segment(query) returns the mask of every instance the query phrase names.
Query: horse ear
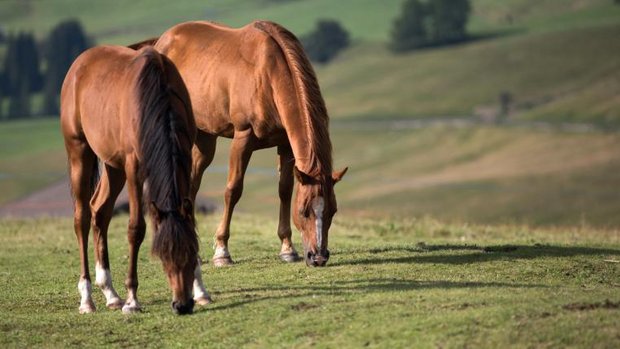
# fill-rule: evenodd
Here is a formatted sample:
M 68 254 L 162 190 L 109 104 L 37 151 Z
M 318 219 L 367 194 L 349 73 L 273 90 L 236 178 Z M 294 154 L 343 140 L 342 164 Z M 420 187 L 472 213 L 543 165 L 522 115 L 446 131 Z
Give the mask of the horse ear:
M 157 220 L 159 220 L 161 216 L 161 212 L 159 208 L 157 206 L 154 201 L 151 201 L 149 204 L 150 214 Z
M 186 216 L 190 216 L 190 218 L 193 214 L 193 205 L 192 201 L 188 198 L 184 198 L 183 201 L 182 206 L 183 214 Z
M 295 166 L 293 171 L 296 179 L 303 185 L 312 184 L 316 180 L 310 176 L 306 174 L 301 171 Z
M 339 182 L 346 173 L 348 171 L 348 167 L 346 167 L 340 171 L 333 172 L 332 177 L 333 183 L 335 184 Z

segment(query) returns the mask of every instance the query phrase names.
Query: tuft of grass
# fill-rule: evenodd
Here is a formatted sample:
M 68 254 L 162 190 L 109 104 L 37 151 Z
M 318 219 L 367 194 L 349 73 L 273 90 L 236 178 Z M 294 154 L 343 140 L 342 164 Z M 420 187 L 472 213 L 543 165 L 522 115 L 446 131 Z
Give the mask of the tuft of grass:
M 611 348 L 620 345 L 617 289 L 620 272 L 617 264 L 607 261 L 620 259 L 620 237 L 617 230 L 533 229 L 522 226 L 450 225 L 433 220 L 371 220 L 338 216 L 330 233 L 331 260 L 326 268 L 312 269 L 300 264 L 284 264 L 276 258 L 279 250 L 275 220 L 255 215 L 239 214 L 234 220 L 230 248 L 236 263 L 233 267 L 216 269 L 210 263 L 202 266 L 205 281 L 216 302 L 185 317 L 174 316 L 169 308 L 170 294 L 159 262 L 148 256 L 149 235 L 139 255 L 140 300 L 144 307 L 144 313 L 128 316 L 104 308 L 104 296 L 96 288 L 94 293 L 98 311 L 89 315 L 78 315 L 79 297 L 77 291 L 79 261 L 71 219 L 5 220 L 0 227 L 0 346 L 5 347 L 129 347 L 145 346 L 182 347 L 352 347 L 542 347 Z M 127 266 L 126 217 L 113 219 L 109 236 L 112 274 L 120 294 Z M 211 237 L 218 220 L 211 216 L 198 218 L 202 255 L 207 261 L 211 255 Z

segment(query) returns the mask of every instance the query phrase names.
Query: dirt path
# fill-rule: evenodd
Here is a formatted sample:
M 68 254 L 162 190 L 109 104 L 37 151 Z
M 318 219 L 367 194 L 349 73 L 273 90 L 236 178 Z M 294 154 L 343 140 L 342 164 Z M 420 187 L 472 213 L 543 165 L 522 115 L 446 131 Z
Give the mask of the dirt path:
M 73 216 L 73 204 L 69 189 L 69 184 L 68 180 L 63 180 L 15 201 L 0 205 L 0 218 L 7 218 L 11 217 L 20 218 L 53 217 L 69 217 Z M 202 213 L 209 213 L 216 210 L 216 205 L 207 199 L 199 197 L 197 200 L 196 211 Z M 117 200 L 115 211 L 120 212 L 127 212 L 127 191 L 124 189 Z

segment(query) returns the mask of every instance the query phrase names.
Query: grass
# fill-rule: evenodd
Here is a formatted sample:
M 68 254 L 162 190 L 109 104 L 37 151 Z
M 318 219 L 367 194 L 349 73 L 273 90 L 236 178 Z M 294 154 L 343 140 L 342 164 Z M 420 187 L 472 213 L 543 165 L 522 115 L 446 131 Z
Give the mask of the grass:
M 28 193 L 50 184 L 66 175 L 66 158 L 59 124 L 57 118 L 41 119 L 0 123 L 0 193 L 0 204 L 16 199 Z
M 79 264 L 71 219 L 53 219 L 4 221 L 0 228 L 0 283 L 0 344 L 4 347 L 69 347 L 76 346 L 99 347 L 363 347 L 548 347 L 613 348 L 620 344 L 617 288 L 620 277 L 617 261 L 620 257 L 620 236 L 617 230 L 569 229 L 534 230 L 523 226 L 448 225 L 432 220 L 369 220 L 338 216 L 330 233 L 331 261 L 325 269 L 310 269 L 301 264 L 282 264 L 277 258 L 276 221 L 260 216 L 240 214 L 233 221 L 231 251 L 238 264 L 230 268 L 214 269 L 211 264 L 203 265 L 205 281 L 216 302 L 188 317 L 175 317 L 169 309 L 170 294 L 159 263 L 148 256 L 149 235 L 139 257 L 140 297 L 145 312 L 130 317 L 103 308 L 103 295 L 95 289 L 98 313 L 85 316 L 77 314 L 79 300 L 76 288 Z M 114 219 L 110 231 L 112 273 L 120 292 L 127 266 L 125 230 L 126 216 Z M 211 235 L 217 223 L 216 217 L 198 217 L 203 257 L 210 258 Z
M 352 48 L 329 65 L 318 68 L 319 79 L 331 114 L 335 117 L 359 118 L 364 116 L 375 118 L 447 116 L 465 116 L 482 113 L 485 109 L 497 110 L 500 92 L 507 91 L 513 96 L 516 117 L 541 120 L 617 123 L 620 112 L 618 93 L 619 62 L 611 57 L 620 55 L 620 46 L 616 39 L 620 33 L 620 26 L 617 24 L 595 28 L 517 35 L 479 41 L 461 45 L 394 56 L 381 45 L 363 45 Z
M 378 218 L 389 217 L 401 218 L 431 216 L 452 223 L 509 224 L 526 224 L 536 226 L 588 226 L 616 228 L 620 226 L 620 199 L 613 189 L 619 186 L 620 155 L 617 151 L 620 141 L 617 133 L 591 132 L 578 132 L 525 128 L 467 126 L 462 128 L 446 126 L 425 127 L 418 129 L 395 129 L 388 123 L 369 123 L 349 121 L 334 121 L 331 129 L 334 151 L 335 169 L 349 166 L 350 170 L 336 189 L 340 211 L 346 215 Z M 37 121 L 23 121 L 0 124 L 0 187 L 3 193 L 0 203 L 5 203 L 28 194 L 66 176 L 66 159 L 57 120 L 46 119 Z M 275 219 L 278 212 L 276 157 L 275 148 L 254 152 L 246 177 L 244 194 L 235 211 L 257 213 Z M 220 138 L 215 159 L 203 179 L 200 195 L 221 205 L 227 176 L 229 140 Z

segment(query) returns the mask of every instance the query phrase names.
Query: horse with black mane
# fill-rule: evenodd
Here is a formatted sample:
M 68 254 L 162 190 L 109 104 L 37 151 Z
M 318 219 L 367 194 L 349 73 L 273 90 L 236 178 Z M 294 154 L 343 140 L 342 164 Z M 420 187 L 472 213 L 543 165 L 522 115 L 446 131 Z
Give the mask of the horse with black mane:
M 195 302 L 208 303 L 210 299 L 202 284 L 198 262 L 198 241 L 195 230 L 190 178 L 191 170 L 191 150 L 196 131 L 189 95 L 181 77 L 172 62 L 152 48 L 144 48 L 137 51 L 125 47 L 101 46 L 87 50 L 77 58 L 66 75 L 61 94 L 61 126 L 68 158 L 72 194 L 74 198 L 74 226 L 80 250 L 81 270 L 78 288 L 81 296 L 80 313 L 95 312 L 87 254 L 89 226 L 93 228 L 96 269 L 96 284 L 104 293 L 107 307 L 128 313 L 141 311 L 137 296 L 137 259 L 139 248 L 145 237 L 145 224 L 142 201 L 144 187 L 154 228 L 152 253 L 160 258 L 173 294 L 172 310 L 180 314 L 191 313 Z M 115 201 L 127 181 L 130 211 L 128 230 L 129 252 L 129 269 L 126 281 L 127 299 L 123 302 L 112 285 L 108 254 L 107 233 Z
M 332 172 L 332 147 L 328 130 L 328 115 L 313 68 L 307 58 L 299 41 L 291 32 L 273 22 L 257 21 L 238 29 L 207 22 L 187 22 L 172 27 L 160 37 L 132 45 L 134 49 L 150 44 L 174 62 L 185 82 L 192 100 L 198 132 L 193 150 L 192 183 L 192 196 L 197 195 L 203 173 L 213 159 L 218 136 L 232 138 L 223 218 L 216 232 L 214 262 L 216 266 L 232 264 L 232 260 L 228 248 L 232 212 L 242 193 L 244 175 L 253 150 L 276 146 L 278 150 L 280 179 L 279 184 L 280 210 L 278 232 L 281 242 L 280 259 L 290 262 L 300 259 L 291 241 L 291 196 L 295 177 L 297 181 L 297 193 L 293 209 L 293 221 L 302 234 L 305 262 L 310 266 L 324 266 L 329 258 L 328 231 L 337 208 L 334 186 L 347 170 Z

